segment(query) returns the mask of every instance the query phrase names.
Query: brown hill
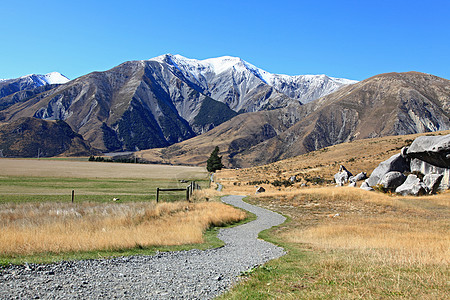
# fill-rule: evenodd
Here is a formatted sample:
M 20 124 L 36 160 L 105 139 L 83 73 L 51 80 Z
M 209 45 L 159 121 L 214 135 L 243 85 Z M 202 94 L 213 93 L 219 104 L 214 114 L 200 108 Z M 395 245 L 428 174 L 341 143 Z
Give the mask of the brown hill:
M 245 167 L 264 164 L 291 157 L 333 145 L 360 139 L 446 130 L 450 129 L 450 81 L 432 75 L 415 72 L 406 73 L 390 73 L 378 75 L 353 85 L 345 87 L 334 93 L 302 106 L 280 109 L 258 114 L 251 113 L 239 116 L 223 124 L 207 134 L 161 150 L 144 152 L 143 156 L 154 161 L 162 161 L 172 163 L 203 164 L 216 144 L 221 148 L 225 164 L 231 167 Z M 260 134 L 267 128 L 270 134 Z M 279 130 L 269 130 L 275 127 Z M 235 147 L 236 143 L 241 147 Z
M 285 131 L 299 120 L 299 118 L 306 115 L 308 106 L 293 103 L 281 109 L 243 114 L 239 115 L 202 135 L 193 138 L 173 145 L 166 148 L 152 149 L 140 151 L 139 155 L 146 160 L 157 163 L 165 163 L 187 165 L 200 165 L 205 164 L 207 159 L 215 147 L 219 145 L 220 151 L 220 155 L 223 155 L 223 163 L 228 166 L 235 166 L 234 158 L 237 154 L 263 142 L 279 135 Z
M 82 136 L 74 132 L 68 124 L 61 120 L 53 121 L 49 121 L 33 118 L 22 118 L 9 123 L 0 124 L 0 155 L 3 157 L 50 157 L 59 155 L 70 156 L 87 156 L 96 153 L 82 137 Z
M 227 169 L 219 171 L 215 177 L 226 187 L 249 192 L 254 192 L 254 185 L 263 183 L 264 188 L 278 189 L 283 187 L 276 187 L 270 184 L 276 181 L 281 182 L 288 180 L 293 176 L 296 176 L 297 182 L 293 187 L 298 187 L 305 183 L 309 185 L 316 183 L 329 183 L 333 181 L 334 176 L 339 170 L 339 166 L 343 165 L 351 172 L 355 175 L 360 172 L 365 172 L 369 175 L 381 162 L 398 153 L 403 147 L 411 144 L 413 140 L 419 136 L 428 135 L 445 135 L 450 134 L 450 130 L 431 133 L 425 133 L 409 135 L 391 136 L 358 140 L 343 143 L 332 146 L 287 159 L 278 161 L 267 165 L 241 169 Z

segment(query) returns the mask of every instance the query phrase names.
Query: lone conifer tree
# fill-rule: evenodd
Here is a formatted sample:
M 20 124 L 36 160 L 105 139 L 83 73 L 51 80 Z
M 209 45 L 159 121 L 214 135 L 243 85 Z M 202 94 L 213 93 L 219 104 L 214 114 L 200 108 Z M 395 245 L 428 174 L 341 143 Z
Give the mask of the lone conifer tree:
M 221 170 L 224 166 L 222 163 L 222 156 L 220 156 L 218 155 L 219 151 L 219 147 L 217 145 L 207 161 L 207 168 L 208 172 L 214 172 L 218 170 Z

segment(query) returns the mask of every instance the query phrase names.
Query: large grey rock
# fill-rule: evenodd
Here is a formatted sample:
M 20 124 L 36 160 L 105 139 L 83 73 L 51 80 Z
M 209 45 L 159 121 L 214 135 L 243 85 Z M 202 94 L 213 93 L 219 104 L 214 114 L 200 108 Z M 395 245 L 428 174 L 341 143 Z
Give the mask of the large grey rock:
M 427 188 L 429 194 L 435 194 L 439 188 L 441 182 L 443 177 L 444 177 L 443 174 L 426 174 L 423 179 L 423 182 Z
M 415 158 L 411 160 L 410 165 L 411 172 L 418 172 L 426 175 L 429 174 L 440 174 L 443 176 L 440 183 L 439 188 L 439 189 L 443 190 L 448 189 L 450 188 L 450 166 L 446 168 L 442 168 L 416 158 Z
M 378 184 L 382 185 L 385 189 L 390 190 L 394 190 L 399 186 L 403 184 L 407 177 L 400 172 L 396 171 L 385 173 L 379 182 Z
M 368 191 L 374 191 L 374 189 L 368 185 L 367 180 L 365 181 L 361 184 L 360 189 L 362 189 Z
M 352 176 L 349 178 L 349 182 L 356 182 L 358 181 L 367 179 L 367 173 L 365 172 L 359 172 L 361 173 L 356 174 L 358 175 Z
M 416 138 L 407 150 L 406 155 L 410 158 L 414 158 L 419 159 L 440 168 L 450 168 L 450 134 L 443 136 L 423 136 Z
M 378 184 L 381 179 L 386 173 L 396 171 L 402 173 L 410 170 L 410 168 L 407 159 L 400 154 L 396 154 L 391 157 L 387 160 L 381 163 L 380 163 L 378 167 L 374 169 L 371 175 L 367 181 L 368 185 L 372 187 Z
M 427 190 L 425 184 L 415 175 L 410 173 L 402 185 L 398 186 L 395 190 L 395 192 L 404 195 L 415 195 L 413 196 L 423 195 L 427 193 Z
M 335 181 L 338 186 L 343 186 L 350 181 L 349 180 L 349 179 L 352 175 L 352 173 L 347 170 L 343 165 L 341 165 L 338 174 L 337 172 L 334 176 Z

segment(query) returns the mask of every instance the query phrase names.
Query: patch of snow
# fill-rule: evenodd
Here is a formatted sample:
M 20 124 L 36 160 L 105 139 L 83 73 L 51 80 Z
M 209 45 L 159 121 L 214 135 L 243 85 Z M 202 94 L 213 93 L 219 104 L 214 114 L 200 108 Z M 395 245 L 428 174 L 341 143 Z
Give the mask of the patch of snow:
M 4 79 L 0 79 L 0 82 L 16 80 L 28 81 L 29 83 L 34 82 L 34 83 L 36 87 L 45 85 L 50 84 L 62 84 L 66 83 L 70 80 L 59 72 L 52 72 L 44 75 L 36 74 L 31 74 L 19 77 L 20 78 Z
M 68 82 L 69 81 L 70 81 L 67 77 L 58 72 L 53 72 L 43 75 L 41 75 L 43 80 L 48 84 L 63 84 Z
M 297 75 L 293 76 L 281 74 L 272 74 L 249 63 L 237 57 L 225 56 L 200 60 L 187 58 L 180 55 L 167 54 L 150 59 L 162 63 L 167 62 L 183 74 L 184 77 L 200 86 L 205 90 L 211 91 L 210 96 L 216 96 L 215 100 L 223 101 L 232 106 L 233 104 L 226 102 L 230 82 L 234 82 L 233 85 L 239 83 L 239 94 L 245 95 L 251 90 L 264 83 L 272 87 L 278 92 L 287 96 L 305 103 L 309 102 L 331 93 L 346 85 L 353 84 L 359 81 L 340 78 L 336 78 L 325 75 Z M 219 95 L 218 91 L 224 88 L 227 90 Z

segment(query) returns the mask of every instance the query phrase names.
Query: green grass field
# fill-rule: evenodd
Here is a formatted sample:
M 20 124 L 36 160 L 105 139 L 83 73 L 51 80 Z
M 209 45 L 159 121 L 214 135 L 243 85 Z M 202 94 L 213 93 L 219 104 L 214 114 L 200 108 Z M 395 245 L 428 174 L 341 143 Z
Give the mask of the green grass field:
M 185 188 L 190 183 L 180 183 L 179 181 L 171 179 L 108 178 L 68 178 L 46 177 L 3 176 L 2 176 L 0 179 L 0 203 L 17 202 L 54 201 L 64 202 L 71 201 L 72 190 L 74 190 L 75 196 L 75 201 L 94 201 L 99 202 L 110 201 L 114 198 L 118 198 L 122 201 L 156 201 L 156 188 Z M 160 196 L 160 200 L 165 201 L 185 200 L 187 194 L 183 192 L 161 192 Z M 204 188 L 209 187 L 209 180 L 194 180 Z
M 114 198 L 118 198 L 122 201 L 156 201 L 156 188 L 184 188 L 189 185 L 189 181 L 196 181 L 203 189 L 209 186 L 208 174 L 205 169 L 196 167 L 182 167 L 134 164 L 106 163 L 64 160 L 0 159 L 0 203 L 17 202 L 53 201 L 65 202 L 71 201 L 72 189 L 75 194 L 75 201 L 110 201 Z M 160 200 L 168 201 L 185 200 L 186 194 L 182 192 L 164 192 L 160 194 Z M 181 180 L 188 181 L 182 184 Z

